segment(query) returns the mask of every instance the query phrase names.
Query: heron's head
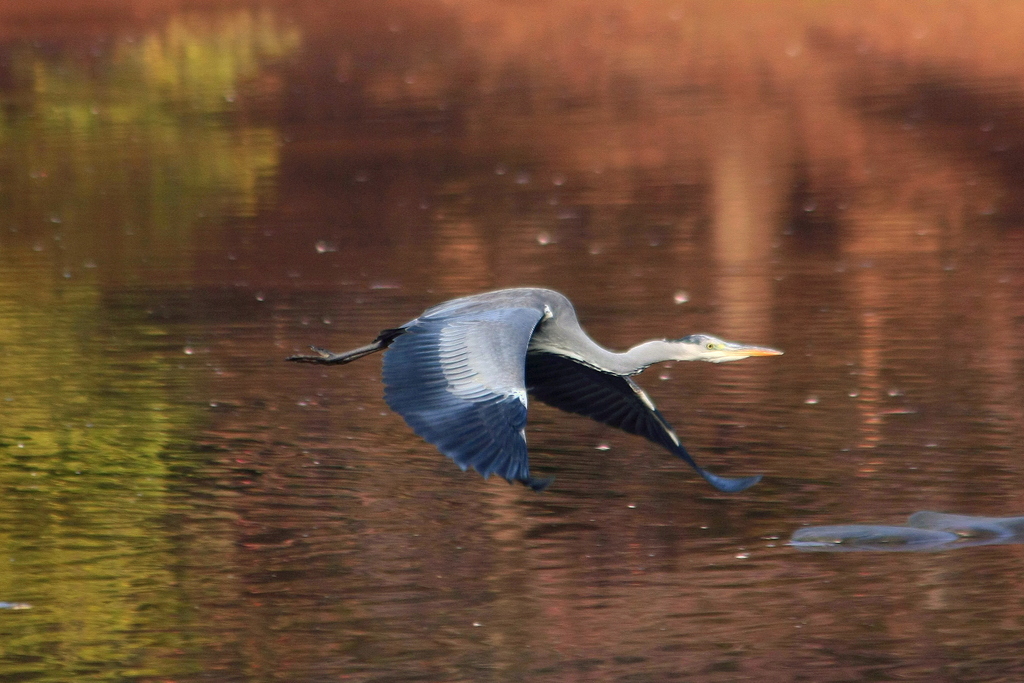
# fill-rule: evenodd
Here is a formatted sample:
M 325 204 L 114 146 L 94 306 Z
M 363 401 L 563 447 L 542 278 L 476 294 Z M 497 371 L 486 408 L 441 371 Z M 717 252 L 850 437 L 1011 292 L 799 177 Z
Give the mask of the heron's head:
M 738 360 L 754 356 L 769 356 L 782 355 L 782 351 L 766 347 L 740 344 L 726 341 L 707 334 L 692 334 L 675 341 L 675 343 L 681 345 L 687 360 L 698 360 L 716 363 Z

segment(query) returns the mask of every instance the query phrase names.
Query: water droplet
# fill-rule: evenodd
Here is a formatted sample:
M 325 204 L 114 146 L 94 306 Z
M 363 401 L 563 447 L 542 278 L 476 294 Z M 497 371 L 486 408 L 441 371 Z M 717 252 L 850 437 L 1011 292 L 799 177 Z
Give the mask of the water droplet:
M 630 509 L 636 509 L 637 505 L 635 504 L 629 504 L 626 506 Z
M 552 179 L 552 183 L 556 186 L 562 186 L 566 181 L 566 177 L 561 174 L 555 174 Z
M 818 404 L 819 400 L 818 396 L 814 395 L 810 395 L 804 400 L 805 404 L 811 405 Z
M 475 627 L 479 627 L 483 625 L 479 622 L 472 622 L 472 625 Z
M 321 240 L 316 242 L 315 247 L 317 253 L 321 253 L 336 252 L 338 247 L 333 243 L 325 240 Z
M 736 560 L 737 559 L 747 559 L 751 556 L 749 552 L 740 552 L 735 555 Z
M 537 242 L 541 245 L 547 245 L 553 242 L 550 234 L 546 232 L 543 232 L 537 235 Z
M 187 355 L 193 355 L 195 352 L 194 348 L 190 346 L 186 346 L 183 348 L 183 352 Z
M 685 291 L 680 290 L 675 293 L 673 297 L 673 301 L 677 304 L 681 304 L 686 303 L 690 300 L 689 294 Z
M 255 296 L 255 298 L 258 302 L 262 302 L 265 301 L 265 294 L 262 292 L 257 292 Z
M 595 449 L 601 451 L 606 451 L 610 450 L 610 446 L 606 443 L 602 442 L 595 446 Z

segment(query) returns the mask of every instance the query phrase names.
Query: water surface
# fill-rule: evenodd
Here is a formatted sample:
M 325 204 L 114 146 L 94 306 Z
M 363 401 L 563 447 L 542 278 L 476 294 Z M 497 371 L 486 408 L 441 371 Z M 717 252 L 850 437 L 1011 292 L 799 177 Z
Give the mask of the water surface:
M 926 553 L 803 553 L 785 543 L 801 527 L 902 524 L 917 509 L 998 518 L 1024 513 L 1022 187 L 1024 12 L 1014 3 L 849 4 L 681 2 L 521 4 L 469 2 L 237 3 L 230 9 L 135 2 L 116 14 L 91 1 L 63 9 L 18 2 L 0 14 L 0 543 L 0 681 L 690 681 L 1013 680 L 1024 677 L 1021 545 L 992 545 Z M 676 363 L 652 368 L 639 377 L 702 465 L 730 477 L 764 472 L 764 482 L 742 494 L 717 494 L 682 463 L 645 441 L 543 406 L 532 406 L 529 429 L 533 472 L 556 479 L 544 494 L 463 472 L 414 435 L 382 402 L 378 357 L 331 369 L 284 363 L 311 343 L 344 351 L 452 296 L 523 284 L 552 287 L 570 296 L 587 331 L 610 348 L 700 331 L 786 350 L 786 356 L 722 365 Z

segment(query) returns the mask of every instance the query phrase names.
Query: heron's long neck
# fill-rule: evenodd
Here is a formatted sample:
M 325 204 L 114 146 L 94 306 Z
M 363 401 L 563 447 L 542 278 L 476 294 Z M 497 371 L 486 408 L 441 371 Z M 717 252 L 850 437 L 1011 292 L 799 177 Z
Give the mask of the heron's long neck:
M 619 375 L 636 375 L 651 364 L 672 360 L 693 360 L 692 349 L 687 345 L 665 340 L 648 341 L 621 353 L 610 351 L 594 341 L 582 330 L 569 304 L 550 321 L 539 324 L 530 342 L 530 349 L 534 351 L 552 353 L 568 357 L 600 370 Z
M 666 340 L 652 340 L 638 345 L 621 354 L 614 354 L 620 357 L 625 365 L 634 369 L 622 374 L 636 374 L 652 364 L 668 361 L 682 361 L 693 360 L 697 357 L 691 351 L 688 345 Z
M 577 337 L 572 344 L 546 343 L 541 342 L 534 345 L 533 349 L 569 357 L 602 371 L 620 375 L 634 375 L 653 364 L 673 360 L 690 360 L 694 359 L 686 352 L 685 346 L 665 340 L 653 340 L 638 345 L 622 353 L 614 352 L 602 347 L 585 336 Z

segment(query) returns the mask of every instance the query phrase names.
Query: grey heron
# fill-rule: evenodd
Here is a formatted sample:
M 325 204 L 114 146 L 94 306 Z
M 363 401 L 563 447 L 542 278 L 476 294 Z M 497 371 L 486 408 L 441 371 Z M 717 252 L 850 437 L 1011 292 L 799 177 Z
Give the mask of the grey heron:
M 760 476 L 729 478 L 711 474 L 695 462 L 646 392 L 630 378 L 656 362 L 700 360 L 717 363 L 755 356 L 771 356 L 783 353 L 771 348 L 731 343 L 703 333 L 677 339 L 648 341 L 619 354 L 599 346 L 582 330 L 571 302 L 559 292 L 537 288 L 515 288 L 467 296 L 436 305 L 400 327 L 383 330 L 371 344 L 340 354 L 313 347 L 314 355 L 292 355 L 290 361 L 321 364 L 343 364 L 386 349 L 382 370 L 386 403 L 406 421 L 414 431 L 465 470 L 471 467 L 487 479 L 492 473 L 542 491 L 552 480 L 530 477 L 525 429 L 528 394 L 547 404 L 649 439 L 687 462 L 712 486 L 726 492 L 740 491 L 760 481 Z

